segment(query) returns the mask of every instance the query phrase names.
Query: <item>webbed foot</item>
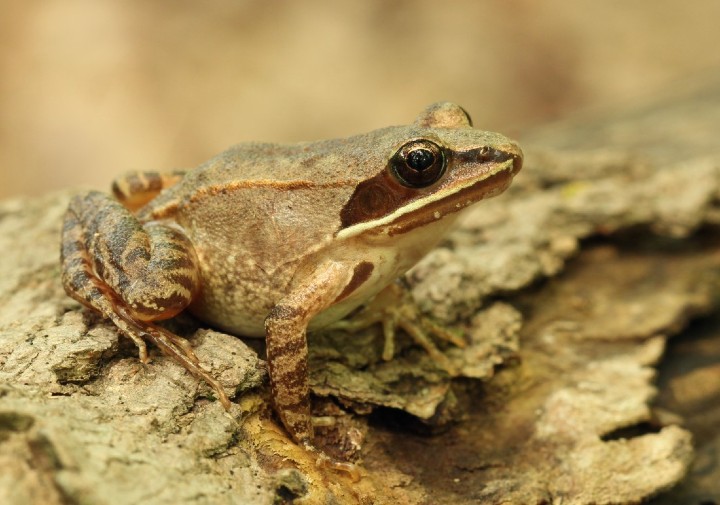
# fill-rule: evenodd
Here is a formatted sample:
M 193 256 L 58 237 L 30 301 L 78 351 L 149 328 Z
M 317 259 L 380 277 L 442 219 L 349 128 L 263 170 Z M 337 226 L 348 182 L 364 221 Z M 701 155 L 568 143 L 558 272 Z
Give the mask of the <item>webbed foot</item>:
M 359 467 L 353 463 L 338 460 L 329 456 L 322 451 L 310 444 L 304 444 L 304 448 L 309 452 L 317 456 L 316 463 L 317 467 L 336 471 L 348 474 L 353 482 L 358 482 L 361 478 L 361 473 Z
M 339 329 L 352 332 L 360 330 L 376 324 L 382 324 L 384 339 L 382 358 L 387 361 L 395 355 L 395 335 L 397 327 L 404 330 L 416 344 L 420 345 L 439 366 L 452 375 L 456 372 L 455 368 L 447 357 L 437 348 L 430 335 L 461 348 L 466 346 L 465 340 L 460 336 L 447 329 L 423 315 L 412 300 L 408 289 L 398 282 L 390 285 L 382 291 L 357 315 L 347 320 L 341 320 L 329 326 L 330 329 Z

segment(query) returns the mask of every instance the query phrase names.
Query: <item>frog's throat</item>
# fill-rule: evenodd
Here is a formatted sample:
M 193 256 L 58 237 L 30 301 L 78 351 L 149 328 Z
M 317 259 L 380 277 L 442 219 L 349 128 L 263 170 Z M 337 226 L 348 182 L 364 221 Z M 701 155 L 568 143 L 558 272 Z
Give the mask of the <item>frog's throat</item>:
M 362 222 L 341 230 L 336 234 L 339 239 L 351 238 L 372 230 L 377 231 L 383 230 L 390 235 L 401 234 L 428 223 L 436 221 L 449 214 L 461 211 L 471 204 L 483 199 L 498 195 L 504 191 L 510 184 L 515 172 L 512 159 L 499 164 L 489 171 L 480 179 L 472 179 L 439 191 L 413 201 L 399 208 L 394 212 L 377 219 Z

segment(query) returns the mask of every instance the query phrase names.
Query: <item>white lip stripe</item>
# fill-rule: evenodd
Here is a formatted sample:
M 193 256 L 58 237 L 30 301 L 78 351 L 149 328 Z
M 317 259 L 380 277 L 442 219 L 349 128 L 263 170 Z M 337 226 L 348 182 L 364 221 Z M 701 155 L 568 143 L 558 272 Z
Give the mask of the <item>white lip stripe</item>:
M 443 199 L 466 188 L 476 184 L 493 176 L 504 171 L 512 170 L 513 164 L 512 159 L 498 165 L 493 171 L 489 172 L 481 179 L 470 180 L 465 184 L 461 186 L 453 188 L 453 191 L 439 191 L 431 194 L 424 198 L 416 200 L 404 206 L 399 208 L 393 213 L 378 219 L 359 223 L 339 231 L 337 235 L 339 239 L 349 238 L 358 235 L 363 232 L 376 227 L 390 224 L 398 218 L 415 211 L 429 204 Z

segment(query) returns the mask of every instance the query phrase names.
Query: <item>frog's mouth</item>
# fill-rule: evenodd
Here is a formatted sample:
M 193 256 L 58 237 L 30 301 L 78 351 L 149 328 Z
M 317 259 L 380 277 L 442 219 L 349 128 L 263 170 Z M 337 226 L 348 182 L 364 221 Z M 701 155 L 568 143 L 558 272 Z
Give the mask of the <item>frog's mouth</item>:
M 422 196 L 405 189 L 409 197 L 407 202 L 390 213 L 360 220 L 339 231 L 338 238 L 347 238 L 371 231 L 392 236 L 405 233 L 419 227 L 441 219 L 447 215 L 457 213 L 477 201 L 499 195 L 510 185 L 514 176 L 522 167 L 522 153 L 518 150 L 500 151 L 481 148 L 457 154 L 454 161 L 458 165 L 455 176 L 445 181 L 440 187 Z M 361 197 L 368 196 L 385 195 L 384 189 L 390 185 L 386 180 L 380 187 L 368 185 Z M 349 205 L 344 211 L 349 209 L 354 212 L 382 208 L 383 205 L 373 205 L 372 199 L 367 199 L 363 204 L 353 208 Z M 484 164 L 484 172 L 480 178 L 475 167 L 479 163 Z

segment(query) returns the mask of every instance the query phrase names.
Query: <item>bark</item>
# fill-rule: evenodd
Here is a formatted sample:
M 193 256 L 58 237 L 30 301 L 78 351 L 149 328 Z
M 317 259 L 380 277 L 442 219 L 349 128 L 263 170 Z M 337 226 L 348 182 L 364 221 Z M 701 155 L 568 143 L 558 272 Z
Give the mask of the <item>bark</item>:
M 450 503 L 635 503 L 653 496 L 658 504 L 716 499 L 720 494 L 720 321 L 712 315 L 719 303 L 720 183 L 720 80 L 715 79 L 642 107 L 540 129 L 525 137 L 526 166 L 507 194 L 479 205 L 456 232 L 406 276 L 418 307 L 466 337 L 467 347 L 443 346 L 457 373 L 450 374 L 400 334 L 395 360 L 382 361 L 382 340 L 376 327 L 352 336 L 336 330 L 311 336 L 311 365 L 317 412 L 338 416 L 336 426 L 319 429 L 320 442 L 333 454 L 360 461 L 362 481 L 315 466 L 315 459 L 292 444 L 271 413 L 261 344 L 216 332 L 185 316 L 167 324 L 190 339 L 203 363 L 234 396 L 233 412 L 225 413 L 208 388 L 154 349 L 150 365 L 140 364 L 133 346 L 110 325 L 65 296 L 59 281 L 59 226 L 71 192 L 0 203 L 0 402 L 0 502 L 13 504 L 234 503 Z

